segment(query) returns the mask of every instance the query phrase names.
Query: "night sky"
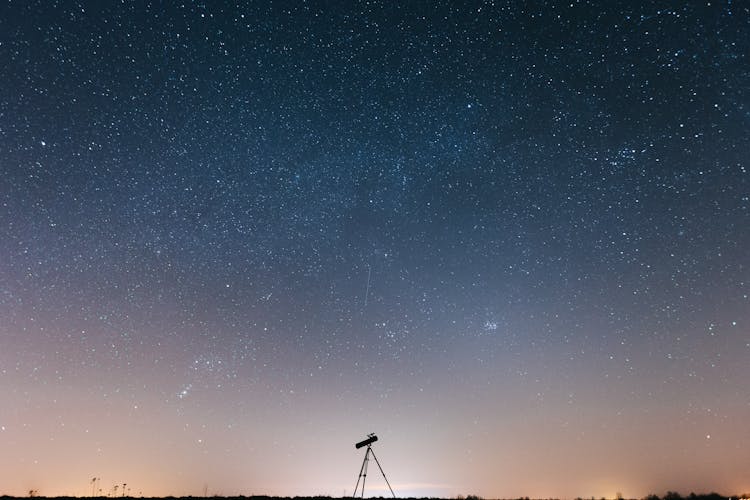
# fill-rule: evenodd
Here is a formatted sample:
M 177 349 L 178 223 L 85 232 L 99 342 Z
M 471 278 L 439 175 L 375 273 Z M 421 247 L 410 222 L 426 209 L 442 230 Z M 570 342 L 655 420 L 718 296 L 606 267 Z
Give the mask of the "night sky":
M 321 2 L 193 3 L 5 1 L 0 15 L 0 493 L 54 495 L 126 492 L 132 495 L 351 495 L 364 454 L 353 445 L 375 431 L 377 456 L 398 496 L 641 496 L 673 490 L 734 494 L 750 491 L 750 35 L 750 4 L 743 2 L 570 2 Z M 376 468 L 370 468 L 367 495 L 388 494 Z

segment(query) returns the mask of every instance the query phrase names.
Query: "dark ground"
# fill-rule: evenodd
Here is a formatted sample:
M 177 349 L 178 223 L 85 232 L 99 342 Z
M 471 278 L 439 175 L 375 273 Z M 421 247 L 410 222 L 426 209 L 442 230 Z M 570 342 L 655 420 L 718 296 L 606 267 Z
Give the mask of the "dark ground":
M 731 496 L 727 496 L 716 493 L 700 494 L 691 493 L 685 496 L 675 492 L 668 492 L 661 497 L 652 493 L 642 499 L 627 499 L 631 500 L 729 500 L 750 499 L 750 492 Z M 253 495 L 254 496 L 215 496 L 209 497 L 215 500 L 339 500 L 340 497 L 315 496 L 307 497 L 278 497 Z M 65 496 L 49 497 L 35 495 L 31 497 L 17 497 L 4 495 L 0 496 L 0 500 L 16 500 L 32 498 L 63 500 L 76 500 L 89 497 L 69 497 Z M 207 498 L 201 496 L 177 497 L 169 496 L 167 497 L 120 497 L 131 500 L 137 498 L 148 500 L 197 500 Z M 485 500 L 481 497 L 469 495 L 465 497 L 459 496 L 454 500 Z M 427 497 L 418 498 L 412 497 L 398 497 L 402 500 L 446 500 L 444 499 L 431 499 Z M 604 498 L 598 499 L 593 497 L 586 499 L 579 497 L 574 500 L 608 500 Z M 512 500 L 531 500 L 528 496 Z M 352 497 L 344 497 L 340 500 L 349 499 Z M 559 500 L 557 499 L 538 499 L 542 500 Z M 110 497 L 96 497 L 101 499 Z M 389 497 L 376 497 L 380 498 L 391 498 Z

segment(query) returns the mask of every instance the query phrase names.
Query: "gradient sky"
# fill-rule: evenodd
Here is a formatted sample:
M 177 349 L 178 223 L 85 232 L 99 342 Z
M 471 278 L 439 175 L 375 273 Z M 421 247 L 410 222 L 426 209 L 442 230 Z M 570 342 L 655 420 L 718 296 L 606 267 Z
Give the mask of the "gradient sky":
M 407 2 L 172 3 L 3 1 L 0 18 L 0 494 L 85 495 L 126 483 L 131 495 L 352 494 L 363 456 L 353 445 L 371 431 L 381 437 L 374 449 L 397 495 L 514 497 L 639 496 L 671 490 L 733 494 L 750 491 L 750 89 L 750 15 L 747 2 L 611 2 Z M 372 467 L 367 495 L 387 493 Z

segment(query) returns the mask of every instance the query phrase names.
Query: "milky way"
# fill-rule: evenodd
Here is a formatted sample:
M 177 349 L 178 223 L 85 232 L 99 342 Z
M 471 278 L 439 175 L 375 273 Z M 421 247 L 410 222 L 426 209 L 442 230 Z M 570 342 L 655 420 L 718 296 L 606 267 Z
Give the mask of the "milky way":
M 9 1 L 0 6 L 0 410 L 0 493 L 58 495 L 351 494 L 363 456 L 352 444 L 376 431 L 378 456 L 397 495 L 638 496 L 670 490 L 739 493 L 750 490 L 746 467 L 750 460 L 750 298 L 750 176 L 750 12 L 744 2 L 688 2 L 675 10 L 655 2 L 494 3 L 392 2 L 189 3 Z M 368 495 L 387 494 L 385 483 L 371 470 Z

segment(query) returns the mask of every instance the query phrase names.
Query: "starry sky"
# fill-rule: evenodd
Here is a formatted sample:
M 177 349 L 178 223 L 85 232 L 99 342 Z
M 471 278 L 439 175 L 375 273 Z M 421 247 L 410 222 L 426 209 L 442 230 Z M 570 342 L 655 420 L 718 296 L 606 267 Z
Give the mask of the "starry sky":
M 0 12 L 0 493 L 58 495 L 122 494 L 141 495 L 351 495 L 364 454 L 352 445 L 375 431 L 377 456 L 398 496 L 640 496 L 671 491 L 749 492 L 750 434 L 750 257 L 750 13 L 745 2 L 401 2 L 97 2 L 5 0 Z M 370 469 L 367 496 L 388 494 L 375 467 Z

